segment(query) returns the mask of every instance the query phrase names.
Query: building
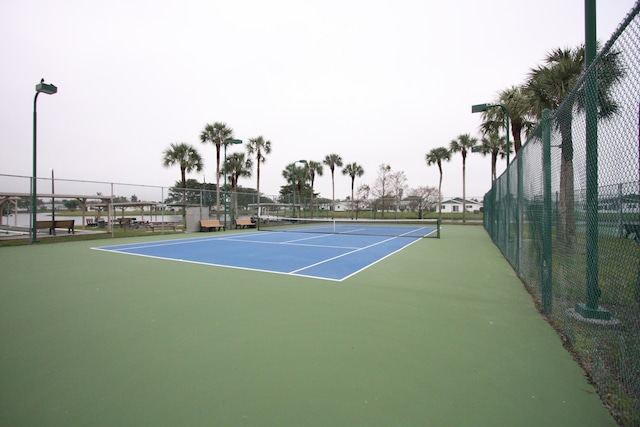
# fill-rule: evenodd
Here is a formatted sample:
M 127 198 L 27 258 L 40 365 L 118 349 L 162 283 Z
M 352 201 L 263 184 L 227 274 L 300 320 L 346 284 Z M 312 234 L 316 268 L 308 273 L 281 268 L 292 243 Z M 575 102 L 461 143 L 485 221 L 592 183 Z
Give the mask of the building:
M 463 210 L 463 198 L 452 198 L 443 200 L 441 204 L 441 209 L 442 213 L 461 213 Z M 483 211 L 483 203 L 475 199 L 466 199 L 466 212 L 479 212 Z

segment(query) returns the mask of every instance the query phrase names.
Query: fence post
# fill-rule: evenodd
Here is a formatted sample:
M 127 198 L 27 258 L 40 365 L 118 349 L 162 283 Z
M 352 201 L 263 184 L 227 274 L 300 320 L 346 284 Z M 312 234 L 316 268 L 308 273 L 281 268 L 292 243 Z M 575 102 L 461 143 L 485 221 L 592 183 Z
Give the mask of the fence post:
M 520 260 L 522 236 L 521 236 L 523 228 L 522 213 L 523 179 L 522 166 L 522 153 L 516 153 L 516 163 L 517 183 L 516 206 L 516 221 L 515 225 L 516 241 L 515 268 L 518 275 L 520 275 Z
M 542 267 L 542 306 L 544 314 L 551 314 L 553 305 L 552 270 L 552 218 L 553 214 L 552 201 L 551 178 L 551 138 L 550 111 L 546 108 L 542 113 L 542 130 L 543 152 L 543 195 L 542 236 L 543 240 L 542 255 L 543 260 Z
M 586 138 L 586 261 L 586 304 L 576 304 L 576 311 L 584 317 L 609 320 L 612 316 L 608 311 L 599 307 L 598 302 L 601 294 L 598 278 L 599 271 L 598 222 L 598 139 L 597 131 L 598 111 L 597 76 L 597 68 L 593 62 L 596 55 L 595 14 L 595 0 L 586 0 L 585 5 L 586 60 L 587 70 L 585 85 Z

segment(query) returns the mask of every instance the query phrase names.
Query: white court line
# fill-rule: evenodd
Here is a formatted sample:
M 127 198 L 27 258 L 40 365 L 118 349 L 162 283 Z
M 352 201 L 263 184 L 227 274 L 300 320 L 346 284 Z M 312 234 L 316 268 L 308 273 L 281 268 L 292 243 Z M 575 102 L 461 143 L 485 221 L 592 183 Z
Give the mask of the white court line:
M 362 247 L 352 247 L 325 245 L 318 245 L 295 243 L 295 242 L 325 237 L 327 235 L 322 235 L 280 242 L 243 240 L 230 236 L 222 237 L 191 238 L 172 241 L 159 242 L 140 245 L 133 244 L 127 245 L 115 245 L 104 247 L 94 247 L 90 249 L 110 252 L 123 253 L 127 255 L 133 255 L 142 257 L 184 262 L 195 264 L 205 265 L 244 270 L 297 276 L 330 281 L 341 282 L 396 253 L 419 240 L 419 238 L 411 239 L 408 244 L 382 257 L 352 273 L 340 279 L 335 279 L 327 277 L 298 274 L 300 272 L 328 262 L 390 241 L 400 237 L 396 236 Z M 285 245 L 344 249 L 353 249 L 348 252 L 289 272 L 283 272 L 245 267 L 188 260 L 176 258 L 157 256 L 134 253 L 129 252 L 129 250 L 142 249 L 152 247 L 179 245 L 189 243 L 196 243 L 212 240 L 220 240 L 233 241 L 247 243 L 255 243 L 277 245 Z M 252 236 L 250 234 L 241 234 L 236 237 Z M 109 249 L 120 247 L 122 249 Z
M 373 247 L 378 245 L 399 238 L 397 237 L 391 237 L 391 238 L 363 247 L 359 248 L 343 254 L 315 263 L 299 269 L 291 271 L 290 273 L 293 274 L 328 262 L 354 253 Z M 396 252 L 398 251 L 394 251 L 394 253 Z M 408 245 L 404 246 L 405 247 Z

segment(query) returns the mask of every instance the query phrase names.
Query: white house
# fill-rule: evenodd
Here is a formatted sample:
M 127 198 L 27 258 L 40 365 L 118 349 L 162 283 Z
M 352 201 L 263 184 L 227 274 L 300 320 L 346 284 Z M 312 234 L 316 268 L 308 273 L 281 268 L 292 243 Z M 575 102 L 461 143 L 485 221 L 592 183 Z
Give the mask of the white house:
M 463 210 L 463 198 L 450 198 L 442 201 L 441 206 L 441 211 L 444 213 L 461 213 Z M 483 202 L 473 199 L 466 199 L 466 212 L 473 212 L 482 210 L 483 206 Z

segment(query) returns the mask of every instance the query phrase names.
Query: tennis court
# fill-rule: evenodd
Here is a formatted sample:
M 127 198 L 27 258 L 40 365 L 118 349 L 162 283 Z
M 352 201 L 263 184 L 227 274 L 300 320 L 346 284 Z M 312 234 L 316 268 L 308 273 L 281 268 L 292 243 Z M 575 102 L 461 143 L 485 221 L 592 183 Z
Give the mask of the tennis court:
M 340 282 L 290 274 L 272 274 L 255 269 L 235 268 L 94 250 L 96 241 L 0 248 L 0 342 L 3 346 L 0 367 L 0 425 L 101 425 L 386 426 L 612 426 L 616 424 L 557 335 L 536 310 L 530 296 L 481 226 L 444 226 L 441 239 L 419 239 Z M 120 247 L 185 241 L 184 237 L 154 236 L 116 240 Z M 244 239 L 245 231 L 228 231 L 208 238 Z
M 264 231 L 208 237 L 101 247 L 95 248 L 99 250 L 177 261 L 260 271 L 342 281 L 415 242 L 419 239 L 437 232 L 437 226 L 421 224 L 373 225 L 369 223 L 354 223 L 338 224 L 334 221 L 301 225 L 297 219 L 295 224 L 287 226 L 279 225 L 275 234 Z

